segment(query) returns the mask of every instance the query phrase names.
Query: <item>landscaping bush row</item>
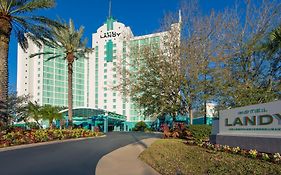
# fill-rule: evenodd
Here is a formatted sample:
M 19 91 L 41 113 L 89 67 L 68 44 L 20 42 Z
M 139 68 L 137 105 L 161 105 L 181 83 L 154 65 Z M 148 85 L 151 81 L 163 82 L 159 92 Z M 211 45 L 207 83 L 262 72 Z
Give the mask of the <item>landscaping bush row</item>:
M 50 130 L 51 129 L 30 130 L 24 130 L 19 128 L 12 131 L 6 133 L 4 132 L 0 133 L 0 148 L 15 145 L 28 144 L 33 143 L 50 141 L 57 140 L 61 140 L 73 138 L 90 137 L 102 135 L 102 133 L 98 132 L 93 132 L 89 130 L 79 129 L 71 129 L 73 130 L 67 129 L 61 129 L 63 130 L 58 129 L 54 129 Z
M 252 158 L 257 159 L 259 159 L 272 162 L 281 164 L 281 155 L 278 153 L 274 153 L 274 154 L 258 152 L 258 151 L 254 149 L 248 150 L 242 149 L 239 147 L 231 147 L 226 145 L 214 144 L 213 144 L 209 142 L 200 142 L 193 140 L 188 140 L 186 143 L 190 145 L 196 145 L 207 149 L 215 152 L 218 151 L 230 153 L 234 154 L 238 154 L 243 156 Z
M 171 129 L 167 126 L 169 125 L 164 125 L 163 128 L 164 138 L 168 138 L 170 137 L 184 139 L 192 138 L 192 140 L 200 141 L 209 140 L 209 136 L 211 133 L 211 129 L 212 127 L 208 125 L 191 125 L 187 127 L 182 124 L 176 124 L 173 129 Z
M 212 126 L 208 125 L 192 125 L 188 126 L 187 130 L 191 132 L 192 137 L 196 140 L 206 140 L 206 139 L 208 140 L 211 133 Z

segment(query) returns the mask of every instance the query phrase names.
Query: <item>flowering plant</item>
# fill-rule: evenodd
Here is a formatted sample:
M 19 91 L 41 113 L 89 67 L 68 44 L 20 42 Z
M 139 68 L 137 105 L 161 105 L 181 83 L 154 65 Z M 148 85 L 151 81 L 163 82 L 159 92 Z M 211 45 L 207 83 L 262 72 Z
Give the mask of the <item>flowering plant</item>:
M 230 151 L 231 149 L 228 145 L 224 145 L 223 148 L 224 151 Z
M 260 154 L 262 155 L 262 159 L 268 161 L 266 160 L 270 160 L 270 156 L 269 158 L 268 154 L 264 153 Z
M 236 153 L 235 154 L 239 152 L 241 150 L 240 147 L 233 147 L 232 149 L 232 153 Z
M 249 156 L 253 158 L 256 158 L 258 154 L 257 150 L 254 149 L 253 151 L 252 148 L 249 152 Z
M 275 153 L 273 156 L 274 163 L 275 162 L 280 162 L 281 161 L 281 157 L 279 153 Z

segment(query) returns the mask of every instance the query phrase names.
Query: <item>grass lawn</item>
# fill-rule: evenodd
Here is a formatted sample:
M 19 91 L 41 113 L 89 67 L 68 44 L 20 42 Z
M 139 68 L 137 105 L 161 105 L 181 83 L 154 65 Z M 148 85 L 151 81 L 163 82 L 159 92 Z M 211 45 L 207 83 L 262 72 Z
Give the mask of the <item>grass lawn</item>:
M 281 175 L 281 165 L 274 164 L 269 162 L 258 160 L 253 159 L 241 156 L 228 153 L 220 152 L 214 152 L 197 146 L 193 146 L 185 145 L 181 140 L 165 139 L 167 140 L 162 139 L 157 141 L 151 145 L 148 149 L 141 153 L 140 158 L 142 160 L 148 164 L 156 170 L 163 175 L 188 174 L 215 174 L 220 175 L 224 174 L 231 175 L 242 174 L 240 175 L 249 174 L 249 175 L 260 174 Z

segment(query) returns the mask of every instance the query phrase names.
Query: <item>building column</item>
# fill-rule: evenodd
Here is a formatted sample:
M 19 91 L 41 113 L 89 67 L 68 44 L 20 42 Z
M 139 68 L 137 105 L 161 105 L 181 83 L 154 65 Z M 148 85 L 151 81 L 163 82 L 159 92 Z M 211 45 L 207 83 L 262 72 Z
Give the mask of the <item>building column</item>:
M 107 133 L 108 131 L 108 118 L 109 117 L 105 116 L 104 121 L 104 133 Z

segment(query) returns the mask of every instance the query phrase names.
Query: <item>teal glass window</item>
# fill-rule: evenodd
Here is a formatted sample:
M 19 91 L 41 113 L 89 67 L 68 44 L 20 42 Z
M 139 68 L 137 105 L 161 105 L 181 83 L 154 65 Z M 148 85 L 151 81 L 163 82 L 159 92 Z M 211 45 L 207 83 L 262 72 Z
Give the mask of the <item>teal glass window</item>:
M 113 58 L 113 44 L 112 40 L 109 40 L 106 44 L 106 61 L 108 62 L 112 62 Z

